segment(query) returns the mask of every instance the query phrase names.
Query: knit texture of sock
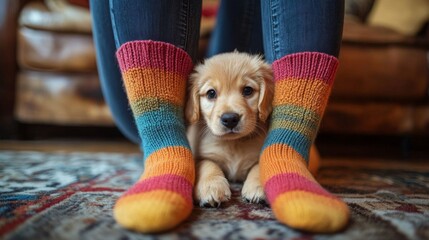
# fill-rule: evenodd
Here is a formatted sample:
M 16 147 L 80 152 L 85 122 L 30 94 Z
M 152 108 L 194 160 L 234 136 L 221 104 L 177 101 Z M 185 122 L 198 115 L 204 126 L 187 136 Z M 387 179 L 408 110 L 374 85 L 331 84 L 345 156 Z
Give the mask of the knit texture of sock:
M 195 172 L 192 154 L 186 137 L 183 116 L 183 108 L 185 99 L 187 78 L 193 67 L 192 60 L 186 52 L 170 44 L 152 41 L 132 41 L 124 44 L 117 50 L 117 56 L 127 94 L 141 139 L 145 163 L 144 173 L 137 183 L 128 190 L 117 202 L 114 208 L 114 216 L 118 223 L 127 228 L 143 232 L 157 232 L 167 230 L 176 226 L 189 216 L 192 210 L 192 191 L 195 178 Z
M 334 57 L 322 53 L 304 52 L 286 56 L 274 62 L 273 66 L 275 89 L 270 129 L 261 153 L 260 164 L 261 181 L 276 218 L 283 223 L 298 229 L 315 232 L 332 232 L 340 230 L 348 223 L 349 211 L 347 205 L 321 187 L 313 177 L 307 168 L 310 147 L 315 137 L 328 100 L 338 64 L 338 60 Z

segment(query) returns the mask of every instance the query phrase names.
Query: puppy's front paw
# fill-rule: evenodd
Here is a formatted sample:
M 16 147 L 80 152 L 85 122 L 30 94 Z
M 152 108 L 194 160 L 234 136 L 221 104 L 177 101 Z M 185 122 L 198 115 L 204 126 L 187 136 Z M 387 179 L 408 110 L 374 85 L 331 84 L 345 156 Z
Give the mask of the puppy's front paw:
M 229 200 L 231 196 L 231 192 L 228 181 L 225 177 L 219 176 L 209 177 L 204 179 L 200 179 L 197 183 L 195 189 L 195 198 L 201 207 L 220 207 L 221 203 Z
M 245 181 L 242 190 L 241 194 L 244 201 L 252 203 L 266 203 L 265 198 L 265 196 L 263 188 L 260 184 L 254 181 Z

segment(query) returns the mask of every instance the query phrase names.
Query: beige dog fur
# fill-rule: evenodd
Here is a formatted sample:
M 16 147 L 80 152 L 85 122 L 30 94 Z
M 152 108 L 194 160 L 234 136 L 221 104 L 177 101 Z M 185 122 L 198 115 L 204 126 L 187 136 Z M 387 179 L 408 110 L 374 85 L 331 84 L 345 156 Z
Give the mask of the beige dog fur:
M 235 181 L 244 182 L 241 194 L 244 200 L 256 203 L 264 201 L 265 197 L 259 178 L 259 168 L 258 161 L 260 152 L 267 133 L 267 121 L 272 109 L 273 87 L 271 67 L 263 61 L 261 57 L 237 52 L 231 52 L 218 55 L 206 60 L 204 64 L 198 65 L 191 76 L 188 101 L 185 115 L 189 125 L 187 134 L 196 162 L 196 184 L 194 192 L 194 199 L 202 206 L 218 206 L 223 202 L 227 201 L 231 196 L 229 181 Z M 229 113 L 234 113 L 238 118 L 237 125 L 232 128 L 226 127 L 222 122 L 222 116 Z M 318 165 L 318 155 L 316 150 L 312 147 L 311 156 L 311 167 L 314 172 Z

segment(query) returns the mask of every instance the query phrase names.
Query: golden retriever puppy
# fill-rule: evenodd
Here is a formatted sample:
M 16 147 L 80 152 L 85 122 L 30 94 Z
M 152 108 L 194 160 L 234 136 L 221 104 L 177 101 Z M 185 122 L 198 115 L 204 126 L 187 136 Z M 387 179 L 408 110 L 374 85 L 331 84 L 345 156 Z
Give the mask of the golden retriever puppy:
M 195 191 L 195 200 L 202 206 L 218 206 L 229 199 L 231 195 L 228 181 L 244 181 L 242 196 L 245 200 L 252 202 L 259 202 L 265 199 L 263 189 L 259 180 L 259 173 L 258 160 L 261 148 L 266 137 L 267 127 L 266 121 L 271 111 L 273 92 L 272 72 L 270 66 L 263 61 L 260 56 L 252 56 L 244 53 L 233 52 L 218 55 L 206 60 L 204 64 L 198 65 L 191 76 L 189 97 L 186 112 L 186 118 L 191 124 L 188 128 L 188 136 L 196 161 L 197 173 Z
M 260 182 L 258 161 L 260 152 L 267 133 L 267 121 L 272 109 L 273 87 L 271 66 L 264 62 L 260 56 L 253 56 L 245 53 L 233 52 L 218 55 L 206 60 L 204 64 L 197 65 L 190 79 L 190 85 L 188 101 L 185 114 L 189 124 L 187 134 L 196 162 L 196 182 L 193 196 L 200 206 L 208 206 L 215 207 L 226 201 L 231 197 L 231 193 L 228 181 L 235 181 L 244 182 L 241 193 L 243 200 L 254 203 L 264 202 L 265 198 L 264 192 Z

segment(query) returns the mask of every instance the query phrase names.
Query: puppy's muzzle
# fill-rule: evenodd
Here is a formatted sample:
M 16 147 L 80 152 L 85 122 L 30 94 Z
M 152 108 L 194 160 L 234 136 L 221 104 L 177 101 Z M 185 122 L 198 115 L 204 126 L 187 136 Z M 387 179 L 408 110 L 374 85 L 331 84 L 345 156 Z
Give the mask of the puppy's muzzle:
M 220 120 L 221 124 L 229 129 L 232 129 L 237 126 L 240 120 L 240 118 L 239 114 L 235 113 L 225 113 L 221 115 Z

